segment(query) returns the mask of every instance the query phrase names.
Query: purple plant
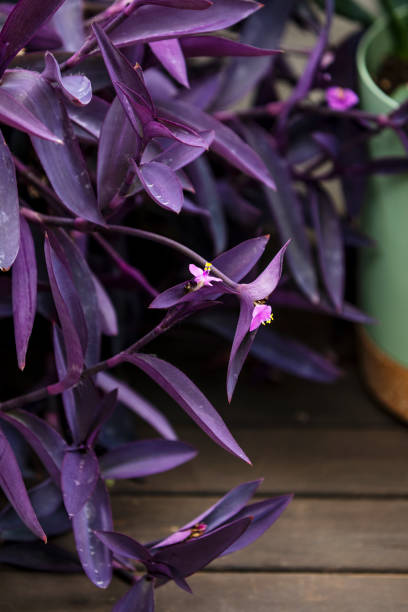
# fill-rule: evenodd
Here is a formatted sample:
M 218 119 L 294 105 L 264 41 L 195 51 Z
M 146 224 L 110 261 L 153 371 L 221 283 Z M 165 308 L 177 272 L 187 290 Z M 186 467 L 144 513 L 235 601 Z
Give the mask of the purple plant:
M 179 441 L 169 419 L 138 392 L 109 372 L 127 363 L 143 372 L 165 391 L 214 442 L 246 462 L 250 461 L 210 402 L 185 373 L 161 358 L 143 351 L 151 342 L 191 316 L 196 324 L 232 342 L 227 372 L 227 397 L 230 402 L 248 352 L 266 364 L 312 380 L 331 382 L 341 373 L 334 363 L 296 340 L 279 335 L 271 323 L 273 307 L 315 311 L 353 321 L 368 322 L 369 318 L 345 300 L 345 249 L 368 243 L 354 228 L 354 220 L 360 209 L 365 178 L 373 172 L 393 173 L 407 169 L 407 158 L 366 160 L 365 142 L 384 128 L 394 129 L 406 147 L 407 104 L 385 117 L 356 110 L 358 100 L 351 71 L 356 36 L 344 41 L 338 50 L 329 48 L 329 35 L 334 9 L 334 0 L 327 0 L 323 18 L 310 2 L 267 2 L 264 7 L 252 0 L 121 0 L 92 3 L 53 1 L 20 0 L 14 5 L 0 2 L 0 70 L 0 117 L 6 139 L 0 138 L 0 270 L 0 316 L 13 319 L 18 368 L 35 360 L 29 349 L 44 357 L 32 390 L 0 403 L 0 484 L 10 503 L 0 512 L 1 562 L 54 571 L 84 571 L 96 586 L 107 588 L 114 568 L 128 574 L 135 584 L 114 610 L 153 610 L 153 589 L 171 580 L 188 590 L 186 578 L 217 557 L 242 548 L 261 535 L 279 516 L 291 499 L 285 496 L 245 506 L 260 482 L 242 484 L 231 491 L 220 502 L 164 541 L 144 545 L 114 531 L 106 480 L 145 477 L 171 469 L 194 458 L 196 452 L 188 443 Z M 281 37 L 288 20 L 318 35 L 314 48 L 303 52 L 307 64 L 298 79 L 290 66 L 292 52 L 279 50 Z M 160 438 L 138 439 L 121 424 L 124 406 L 149 424 Z M 54 545 L 38 543 L 73 528 L 79 560 Z M 324 182 L 339 178 L 345 195 L 345 212 L 338 214 Z M 27 444 L 44 465 L 34 487 L 27 491 L 23 477 L 34 475 L 27 457 Z M 136 579 L 131 558 L 145 567 L 145 577 Z M 291 87 L 291 94 L 282 100 L 277 83 L 282 81 Z M 320 91 L 320 102 L 309 102 L 310 91 Z M 35 331 L 40 323 L 45 331 L 39 343 Z M 212 34 L 231 27 L 230 37 Z M 253 105 L 241 104 L 251 90 Z M 116 316 L 131 306 L 132 316 Z M 201 312 L 218 305 L 218 312 Z M 287 274 L 281 276 L 285 256 Z

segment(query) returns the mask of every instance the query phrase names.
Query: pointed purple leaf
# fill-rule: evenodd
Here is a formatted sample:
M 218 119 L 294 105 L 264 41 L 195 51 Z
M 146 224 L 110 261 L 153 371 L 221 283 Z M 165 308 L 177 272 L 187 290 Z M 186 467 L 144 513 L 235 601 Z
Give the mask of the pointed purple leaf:
M 254 281 L 248 284 L 242 284 L 240 287 L 240 291 L 253 301 L 261 300 L 267 298 L 276 288 L 281 277 L 285 252 L 290 243 L 290 239 L 277 253 L 265 269 Z
M 220 196 L 213 172 L 209 163 L 206 158 L 201 157 L 190 164 L 187 172 L 191 179 L 196 192 L 196 201 L 200 207 L 209 211 L 210 215 L 210 230 L 214 246 L 215 255 L 225 250 L 227 243 L 227 226 Z
M 229 39 L 211 35 L 209 36 L 201 36 L 185 37 L 180 40 L 181 47 L 183 52 L 186 57 L 227 57 L 231 56 L 246 57 L 272 56 L 281 54 L 281 50 L 264 49 Z M 262 18 L 263 11 L 260 14 Z M 150 43 L 154 45 L 159 43 Z
M 36 72 L 20 69 L 7 71 L 3 78 L 2 87 L 19 103 L 27 107 L 63 144 L 57 144 L 32 136 L 32 143 L 37 154 L 54 190 L 65 206 L 73 213 L 88 220 L 102 225 L 104 221 L 99 213 L 89 174 L 71 123 L 63 102 L 61 98 L 62 94 Z
M 142 561 L 152 561 L 152 556 L 147 548 L 132 538 L 123 534 L 114 532 L 104 531 L 96 531 L 96 535 L 100 541 L 104 543 L 112 552 L 119 556 L 122 556 Z
M 189 84 L 185 59 L 179 40 L 177 38 L 162 40 L 150 43 L 150 48 L 163 66 L 175 80 L 185 87 L 189 88 Z
M 15 169 L 11 154 L 1 132 L 0 133 L 0 238 L 0 271 L 8 270 L 14 262 L 19 249 L 20 233 L 19 205 Z
M 100 541 L 94 531 L 112 531 L 113 524 L 109 496 L 102 480 L 99 480 L 92 496 L 72 519 L 73 528 L 78 554 L 84 571 L 90 580 L 99 588 L 107 588 L 112 578 L 112 555 L 108 548 Z
M 211 0 L 144 0 L 142 4 L 147 4 L 172 8 L 179 9 L 202 10 L 208 9 L 214 2 Z
M 51 83 L 59 86 L 65 97 L 74 105 L 83 106 L 89 104 L 92 98 L 92 88 L 90 80 L 85 75 L 72 75 L 62 76 L 58 62 L 50 52 L 46 52 L 45 57 L 45 68 L 41 75 Z
M 176 171 L 191 163 L 193 161 L 209 148 L 214 138 L 214 132 L 210 131 L 200 133 L 200 138 L 204 143 L 204 147 L 189 146 L 183 143 L 174 143 L 155 157 L 152 161 L 159 162 L 168 165 L 172 170 Z
M 88 367 L 93 365 L 99 361 L 100 355 L 101 330 L 100 325 L 98 300 L 94 281 L 94 277 L 85 258 L 78 247 L 68 235 L 63 230 L 55 230 L 49 233 L 49 238 L 52 246 L 55 248 L 57 243 L 61 248 L 69 268 L 79 301 L 78 309 L 82 310 L 86 328 L 86 345 L 85 362 Z M 77 318 L 78 322 L 76 326 L 78 332 L 81 324 Z
M 241 58 L 233 59 L 228 65 L 223 76 L 220 89 L 215 101 L 216 110 L 228 108 L 246 96 L 248 92 L 255 91 L 260 82 L 274 66 L 275 58 L 271 57 L 260 57 L 258 58 Z M 291 12 L 296 2 L 295 0 L 288 0 L 284 2 L 267 2 L 261 11 L 257 12 L 245 21 L 242 29 L 241 40 L 245 43 L 266 48 L 278 48 L 283 32 Z
M 262 182 L 272 189 L 276 188 L 270 175 L 263 162 L 255 151 L 232 130 L 213 117 L 206 113 L 189 104 L 174 100 L 168 100 L 165 107 L 160 107 L 159 112 L 160 116 L 172 120 L 177 120 L 181 117 L 186 125 L 198 131 L 213 130 L 215 134 L 214 140 L 211 147 L 213 151 L 225 159 L 231 164 L 250 176 Z
M 1 418 L 17 429 L 36 453 L 55 482 L 59 482 L 61 466 L 64 454 L 67 449 L 67 445 L 65 441 L 56 430 L 55 430 L 42 419 L 23 410 L 16 410 L 7 414 L 1 414 Z
M 126 360 L 140 368 L 167 392 L 187 413 L 198 425 L 202 430 L 218 444 L 229 452 L 249 463 L 250 461 L 233 437 L 220 416 L 204 395 L 185 374 L 172 365 L 151 355 L 143 354 L 126 355 Z
M 242 368 L 252 344 L 256 336 L 257 330 L 249 331 L 252 319 L 252 314 L 254 307 L 252 299 L 245 294 L 240 297 L 240 312 L 229 359 L 227 375 L 227 394 L 228 400 L 230 403 Z
M 99 476 L 99 467 L 97 458 L 93 450 L 88 448 L 84 452 L 80 451 L 69 450 L 65 455 L 62 465 L 61 474 L 61 486 L 65 506 L 68 514 L 71 518 L 77 514 L 94 492 Z
M 81 46 L 85 39 L 84 25 L 83 20 L 83 4 L 82 0 L 65 0 L 62 5 L 52 17 L 52 23 L 61 39 L 65 51 L 74 52 Z
M 84 361 L 83 349 L 76 328 L 72 319 L 70 310 L 65 299 L 75 294 L 67 291 L 63 297 L 56 277 L 55 268 L 55 263 L 58 261 L 56 255 L 51 246 L 46 236 L 45 245 L 45 255 L 50 284 L 54 302 L 57 311 L 61 326 L 65 345 L 67 369 L 66 375 L 62 381 L 48 387 L 49 394 L 57 394 L 69 388 L 79 381 L 83 367 Z M 69 288 L 68 283 L 66 283 L 67 290 Z M 65 271 L 66 277 L 68 280 L 68 275 Z M 63 278 L 60 274 L 60 280 Z M 71 305 L 75 303 L 73 300 Z
M 243 19 L 263 6 L 251 0 L 217 0 L 204 11 L 188 11 L 175 8 L 170 12 L 166 7 L 154 6 L 143 6 L 132 15 L 122 24 L 117 27 L 112 34 L 113 41 L 120 46 L 125 46 L 139 42 L 147 42 L 224 29 Z
M 116 407 L 117 403 L 118 394 L 116 389 L 105 395 L 100 403 L 98 411 L 90 430 L 87 440 L 87 445 L 92 446 L 95 442 L 102 428 L 106 422 L 110 419 L 113 414 Z
M 339 216 L 329 195 L 326 191 L 312 192 L 310 201 L 312 218 L 316 234 L 319 259 L 322 276 L 329 296 L 337 310 L 341 311 L 344 297 L 345 270 L 344 251 L 342 232 Z
M 130 443 L 113 449 L 101 457 L 100 462 L 101 473 L 105 479 L 143 478 L 150 475 L 167 471 L 176 467 L 192 459 L 197 455 L 197 451 L 191 446 L 182 442 L 158 439 L 156 440 L 143 440 Z
M 285 495 L 270 499 L 247 506 L 235 516 L 236 520 L 246 517 L 251 517 L 252 521 L 248 528 L 241 537 L 236 540 L 229 548 L 223 551 L 220 556 L 223 556 L 237 551 L 249 545 L 254 541 L 263 535 L 263 534 L 280 516 L 292 500 L 292 495 Z
M 152 112 L 154 108 L 149 93 L 144 83 L 141 69 L 139 65 L 133 66 L 122 53 L 118 50 L 104 31 L 97 23 L 92 26 L 107 69 L 112 82 L 115 88 L 117 83 L 119 83 L 134 91 L 138 95 L 141 102 Z M 117 91 L 118 95 L 121 91 Z
M 115 336 L 119 333 L 116 311 L 114 306 L 109 296 L 104 287 L 97 277 L 93 276 L 100 316 L 101 329 L 102 333 L 108 336 Z
M 159 550 L 154 556 L 156 562 L 167 564 L 175 568 L 184 578 L 200 570 L 216 558 L 220 556 L 224 550 L 228 549 L 248 528 L 251 522 L 251 518 L 244 518 L 220 527 L 208 535 L 175 544 Z
M 33 136 L 37 136 L 46 140 L 62 145 L 62 140 L 56 136 L 31 112 L 22 104 L 15 99 L 2 88 L 0 88 L 0 120 L 4 123 L 12 127 L 16 128 Z
M 161 435 L 168 440 L 176 440 L 177 436 L 173 428 L 165 416 L 149 402 L 126 384 L 105 373 L 100 372 L 97 377 L 97 385 L 106 392 L 118 389 L 118 400 L 124 404 L 136 414 L 148 423 Z
M 138 157 L 141 150 L 141 142 L 140 138 L 131 126 L 119 99 L 115 98 L 106 115 L 101 131 L 98 149 L 97 184 L 98 201 L 101 208 L 105 208 L 117 193 L 126 177 L 129 167 L 129 159 Z
M 306 233 L 305 224 L 297 195 L 293 187 L 288 163 L 274 149 L 267 136 L 266 132 L 259 128 L 251 130 L 250 141 L 264 160 L 276 182 L 277 190 L 264 189 L 266 198 L 272 214 L 275 220 L 282 241 L 291 240 L 291 245 L 287 255 L 288 263 L 294 279 L 299 287 L 312 302 L 317 302 L 319 298 L 316 273 L 314 267 L 309 241 Z
M 150 162 L 139 167 L 133 162 L 133 166 L 136 171 L 138 177 L 150 197 L 158 204 L 162 207 L 179 214 L 183 204 L 183 193 L 180 182 L 174 171 L 166 165 L 158 162 Z
M 82 136 L 85 134 L 89 135 L 95 143 L 99 139 L 103 123 L 110 106 L 110 104 L 101 98 L 94 95 L 90 103 L 85 106 L 78 106 L 68 103 L 67 108 L 69 116 L 75 128 L 81 130 Z
M 41 3 L 30 0 L 19 0 L 19 1 L 9 15 L 0 33 L 0 73 L 2 74 L 13 57 L 24 47 L 25 47 L 35 33 L 55 12 L 63 2 L 65 0 L 41 0 Z
M 136 583 L 115 605 L 112 612 L 154 612 L 154 585 L 153 581 L 143 577 L 136 582 Z
M 25 219 L 21 216 L 20 221 L 20 230 L 21 232 L 19 252 L 14 263 L 12 271 L 12 292 L 13 308 L 14 330 L 18 365 L 21 370 L 25 368 L 26 353 L 33 326 L 36 311 L 37 289 L 37 265 L 33 239 L 28 225 Z
M 26 489 L 17 461 L 10 445 L 2 430 L 0 428 L 0 485 L 8 499 L 25 525 L 38 537 L 46 542 L 47 538 L 36 516 Z

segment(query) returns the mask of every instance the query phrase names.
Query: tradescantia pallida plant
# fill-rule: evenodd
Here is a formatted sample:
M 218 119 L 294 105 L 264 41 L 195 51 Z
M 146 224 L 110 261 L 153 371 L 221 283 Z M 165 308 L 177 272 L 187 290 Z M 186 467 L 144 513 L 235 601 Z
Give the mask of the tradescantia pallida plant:
M 374 172 L 399 172 L 408 166 L 405 158 L 366 161 L 365 141 L 384 127 L 395 129 L 406 146 L 406 106 L 384 118 L 360 112 L 350 69 L 354 38 L 343 43 L 338 54 L 328 44 L 335 3 L 328 0 L 321 14 L 312 2 L 266 2 L 264 7 L 251 0 L 118 0 L 114 2 L 21 0 L 14 4 L 0 3 L 3 26 L 0 32 L 0 118 L 4 133 L 0 140 L 0 268 L 4 271 L 0 286 L 0 315 L 13 320 L 18 367 L 22 370 L 40 348 L 29 344 L 40 318 L 47 323 L 41 351 L 51 358 L 32 390 L 0 403 L 0 484 L 9 503 L 0 513 L 0 562 L 47 570 L 76 571 L 81 567 L 95 585 L 106 589 L 116 568 L 135 584 L 114 610 L 154 610 L 154 589 L 172 580 L 188 591 L 186 578 L 219 556 L 237 551 L 259 537 L 281 514 L 291 499 L 287 495 L 248 505 L 260 481 L 238 485 L 210 509 L 161 542 L 141 543 L 114 531 L 106 480 L 153 476 L 193 459 L 197 451 L 179 439 L 167 418 L 141 394 L 117 377 L 115 370 L 124 364 L 142 371 L 164 390 L 214 442 L 243 461 L 250 461 L 214 407 L 194 383 L 176 366 L 147 351 L 150 343 L 192 316 L 196 324 L 231 341 L 227 377 L 227 397 L 230 402 L 248 352 L 268 364 L 313 380 L 331 382 L 340 372 L 329 360 L 294 339 L 281 336 L 271 327 L 273 306 L 316 311 L 353 321 L 367 322 L 369 318 L 344 300 L 345 248 L 368 244 L 353 222 L 361 203 L 365 177 Z M 291 68 L 292 51 L 280 52 L 280 40 L 287 22 L 316 33 L 316 44 L 311 50 L 297 50 L 307 61 L 299 79 Z M 122 405 L 146 421 L 159 437 L 138 440 L 124 436 Z M 73 529 L 79 559 L 52 545 L 35 541 Z M 40 477 L 28 491 L 23 476 L 34 477 L 25 459 L 27 445 L 41 462 Z M 345 198 L 343 212 L 337 212 L 325 183 L 340 178 Z M 309 102 L 310 91 L 321 92 L 317 102 Z M 290 94 L 282 94 L 280 84 L 290 85 Z M 287 274 L 281 277 L 285 257 Z

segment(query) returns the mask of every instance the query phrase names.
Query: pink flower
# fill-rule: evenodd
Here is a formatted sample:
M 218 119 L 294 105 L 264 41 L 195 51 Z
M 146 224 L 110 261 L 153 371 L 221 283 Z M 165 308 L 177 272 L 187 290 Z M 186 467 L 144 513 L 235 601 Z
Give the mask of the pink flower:
M 258 328 L 261 324 L 264 325 L 271 322 L 273 320 L 273 316 L 272 311 L 270 306 L 263 304 L 255 304 L 252 314 L 252 319 L 249 330 L 251 332 Z
M 328 104 L 330 108 L 334 110 L 341 111 L 347 110 L 352 107 L 356 105 L 359 101 L 359 97 L 353 90 L 345 88 L 339 87 L 329 87 L 326 91 L 326 99 Z
M 204 286 L 212 286 L 212 282 L 221 282 L 221 279 L 210 275 L 210 271 L 212 266 L 210 263 L 206 263 L 204 269 L 202 269 L 193 264 L 189 264 L 189 269 L 190 273 L 194 276 L 194 280 L 196 284 L 195 290 L 196 290 Z

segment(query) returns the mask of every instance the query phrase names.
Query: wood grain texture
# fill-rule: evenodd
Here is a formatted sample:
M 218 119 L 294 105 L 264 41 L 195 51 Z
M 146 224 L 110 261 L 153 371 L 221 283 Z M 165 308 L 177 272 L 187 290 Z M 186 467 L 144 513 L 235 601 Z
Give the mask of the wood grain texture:
M 276 524 L 259 540 L 243 551 L 221 558 L 210 566 L 219 569 L 231 568 L 245 570 L 310 569 L 322 571 L 383 571 L 408 572 L 408 531 L 407 527 L 408 501 L 390 500 L 299 499 L 295 498 Z M 129 535 L 142 542 L 148 542 L 168 535 L 212 505 L 217 498 L 186 497 L 179 499 L 170 496 L 136 497 L 118 495 L 113 498 L 113 508 L 116 530 Z
M 168 585 L 156 591 L 156 612 L 179 612 L 183 610 L 190 612 L 277 612 L 404 612 L 408 609 L 408 576 L 333 575 L 302 573 L 285 574 L 251 573 L 245 575 L 230 573 L 201 573 L 189 579 L 194 595 L 189 595 L 173 585 Z M 115 599 L 123 594 L 127 587 L 115 579 L 107 591 L 96 589 L 85 577 L 65 575 L 48 576 L 41 574 L 0 570 L 1 606 L 2 612 L 98 612 L 111 612 Z
M 252 468 L 222 450 L 196 427 L 177 427 L 180 439 L 193 444 L 200 452 L 196 459 L 170 472 L 153 476 L 142 482 L 138 481 L 117 482 L 113 490 L 135 492 L 161 491 L 166 492 L 205 492 L 221 494 L 241 482 L 261 477 L 265 478 L 262 490 L 265 495 L 280 492 L 291 492 L 311 495 L 408 495 L 408 432 L 404 427 L 388 430 L 311 429 L 303 430 L 293 429 L 259 428 L 253 429 L 232 427 L 233 434 L 254 463 Z

